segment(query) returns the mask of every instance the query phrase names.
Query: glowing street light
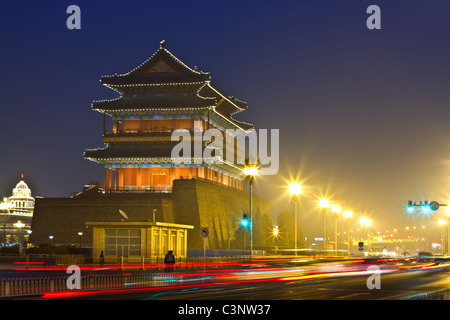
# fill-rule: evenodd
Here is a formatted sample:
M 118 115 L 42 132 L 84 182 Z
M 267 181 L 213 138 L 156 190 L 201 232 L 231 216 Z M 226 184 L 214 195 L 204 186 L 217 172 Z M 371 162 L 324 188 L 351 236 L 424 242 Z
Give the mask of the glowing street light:
M 83 232 L 78 232 L 80 243 L 80 250 L 82 247 L 82 238 Z
M 321 200 L 320 198 L 319 205 L 322 208 L 327 208 L 329 205 L 329 200 L 328 200 L 324 198 L 322 198 Z
M 273 235 L 273 236 L 278 237 L 279 233 L 279 228 L 278 226 L 274 226 L 272 231 Z
M 52 235 L 50 235 L 49 238 L 52 242 L 52 245 L 54 245 L 54 240 L 53 242 L 54 236 Z
M 290 192 L 293 197 L 294 201 L 294 247 L 295 255 L 297 255 L 298 239 L 298 221 L 297 204 L 298 196 L 300 195 L 301 191 L 301 186 L 299 183 L 295 182 L 290 184 Z
M 244 175 L 247 176 L 251 176 L 253 177 L 258 175 L 259 173 L 258 174 L 258 169 L 255 167 L 247 167 L 245 168 L 244 169 Z
M 298 196 L 301 192 L 301 185 L 298 183 L 295 182 L 290 184 L 290 193 L 295 196 Z
M 333 205 L 332 208 L 332 212 L 336 214 L 340 212 L 340 206 L 338 205 Z
M 371 225 L 371 221 L 369 219 L 362 217 L 360 219 L 360 223 L 365 226 L 367 227 Z
M 19 229 L 18 232 L 19 251 L 19 256 L 22 252 L 22 248 L 21 233 L 21 229 L 26 225 L 19 220 L 17 222 L 13 224 L 13 226 Z

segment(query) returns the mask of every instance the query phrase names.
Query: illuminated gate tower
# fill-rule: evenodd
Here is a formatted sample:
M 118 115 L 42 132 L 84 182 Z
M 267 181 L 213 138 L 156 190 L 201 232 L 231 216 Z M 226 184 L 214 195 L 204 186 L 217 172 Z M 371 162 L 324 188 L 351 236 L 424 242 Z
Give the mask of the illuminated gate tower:
M 233 119 L 232 114 L 248 109 L 246 103 L 226 95 L 212 84 L 210 74 L 188 67 L 165 48 L 162 40 L 159 50 L 151 57 L 132 71 L 123 74 L 101 77 L 101 83 L 120 93 L 120 97 L 110 100 L 94 101 L 91 108 L 104 114 L 103 137 L 106 148 L 86 150 L 85 157 L 105 166 L 105 192 L 170 192 L 174 179 L 204 179 L 242 190 L 244 177 L 242 167 L 225 161 L 219 164 L 194 164 L 174 164 L 171 159 L 172 148 L 180 141 L 171 141 L 171 135 L 174 129 L 188 129 L 192 137 L 195 130 L 217 129 L 223 132 L 223 146 L 232 145 L 236 154 L 236 138 L 225 134 L 225 129 L 230 129 L 247 131 L 254 126 Z M 106 130 L 107 116 L 112 117 L 112 130 Z

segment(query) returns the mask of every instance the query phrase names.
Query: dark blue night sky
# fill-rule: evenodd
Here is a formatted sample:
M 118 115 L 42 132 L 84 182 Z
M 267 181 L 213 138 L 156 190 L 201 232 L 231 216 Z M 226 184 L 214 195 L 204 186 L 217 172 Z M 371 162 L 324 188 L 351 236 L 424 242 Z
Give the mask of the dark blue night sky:
M 324 193 L 357 214 L 371 216 L 377 228 L 394 227 L 396 223 L 423 223 L 421 217 L 406 217 L 404 208 L 407 200 L 425 200 L 450 201 L 450 88 L 450 3 L 446 1 L 85 1 L 9 1 L 0 8 L 1 75 L 0 128 L 0 195 L 8 197 L 23 172 L 34 196 L 67 197 L 92 181 L 104 181 L 104 171 L 100 165 L 83 158 L 84 149 L 101 147 L 103 115 L 90 109 L 92 101 L 115 97 L 117 93 L 99 84 L 101 75 L 127 72 L 142 63 L 158 49 L 160 40 L 166 39 L 166 48 L 188 65 L 211 73 L 213 83 L 227 94 L 248 102 L 248 110 L 236 115 L 237 119 L 255 124 L 256 129 L 280 129 L 280 170 L 278 176 L 262 177 L 256 181 L 255 191 L 272 201 L 274 217 L 283 209 L 292 209 L 286 191 L 286 181 L 298 174 L 309 193 L 300 200 L 300 223 L 315 224 L 321 221 L 314 201 Z M 370 30 L 366 27 L 367 7 L 376 3 L 381 9 L 381 30 Z M 81 30 L 67 30 L 67 7 L 72 3 L 81 7 Z M 423 220 L 431 226 L 441 212 Z

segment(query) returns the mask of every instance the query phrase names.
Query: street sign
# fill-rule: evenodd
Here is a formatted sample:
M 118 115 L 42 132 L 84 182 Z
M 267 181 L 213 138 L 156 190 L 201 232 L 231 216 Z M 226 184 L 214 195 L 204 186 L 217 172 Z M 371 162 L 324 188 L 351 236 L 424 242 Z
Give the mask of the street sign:
M 200 233 L 201 237 L 205 239 L 208 238 L 209 238 L 209 228 L 207 227 L 202 227 L 200 231 Z
M 363 251 L 364 249 L 364 243 L 362 242 L 358 242 L 359 251 Z
M 429 206 L 431 210 L 435 211 L 438 210 L 440 205 L 439 204 L 437 201 L 433 201 L 431 202 L 430 202 Z

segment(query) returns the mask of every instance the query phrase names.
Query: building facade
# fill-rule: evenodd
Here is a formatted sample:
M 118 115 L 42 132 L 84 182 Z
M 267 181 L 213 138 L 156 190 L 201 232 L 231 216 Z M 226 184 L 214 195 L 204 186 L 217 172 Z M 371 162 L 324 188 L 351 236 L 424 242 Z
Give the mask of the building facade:
M 212 84 L 210 74 L 190 68 L 166 49 L 162 40 L 159 50 L 145 62 L 133 70 L 124 74 L 102 77 L 100 83 L 120 93 L 120 98 L 92 102 L 92 108 L 104 115 L 103 141 L 106 147 L 88 150 L 84 153 L 86 158 L 101 164 L 105 167 L 105 192 L 171 192 L 174 179 L 204 179 L 242 190 L 243 186 L 243 165 L 235 165 L 246 160 L 237 158 L 240 150 L 236 141 L 236 136 L 253 128 L 252 125 L 235 120 L 232 115 L 247 109 L 246 103 L 226 95 Z M 201 144 L 200 154 L 179 154 L 179 160 L 183 159 L 183 163 L 175 164 L 172 155 L 173 148 L 180 141 L 172 141 L 172 133 L 183 128 L 183 137 L 191 139 L 193 148 Z M 217 129 L 222 135 L 223 152 L 209 150 L 207 157 L 203 158 L 208 147 L 208 142 L 203 141 L 202 136 L 207 129 Z M 234 161 L 225 161 L 223 155 L 226 150 L 233 151 Z M 112 128 L 107 128 L 107 117 L 112 119 Z M 207 161 L 214 159 L 221 161 Z
M 210 227 L 210 236 L 206 244 L 207 249 L 217 249 L 242 248 L 244 230 L 240 228 L 243 211 L 249 211 L 249 193 L 244 190 L 245 176 L 244 171 L 245 155 L 237 141 L 237 136 L 252 130 L 254 126 L 233 119 L 232 115 L 247 109 L 246 103 L 226 95 L 212 84 L 210 74 L 188 67 L 165 48 L 165 43 L 161 42 L 159 50 L 151 57 L 135 69 L 123 74 L 101 77 L 101 83 L 121 94 L 117 99 L 92 102 L 92 109 L 103 114 L 103 147 L 84 151 L 84 157 L 104 167 L 105 173 L 104 183 L 94 186 L 86 186 L 83 191 L 70 198 L 37 198 L 33 219 L 32 241 L 37 244 L 56 245 L 69 245 L 79 243 L 78 233 L 83 231 L 82 240 L 86 246 L 92 246 L 98 237 L 86 231 L 86 223 L 121 222 L 120 210 L 126 214 L 128 223 L 141 223 L 143 227 L 153 220 L 153 211 L 157 223 L 178 224 L 194 227 L 186 229 L 187 249 L 201 249 L 204 245 L 198 231 L 203 227 Z M 254 219 L 254 247 L 263 246 L 267 239 L 267 231 L 272 229 L 270 204 L 257 195 L 253 195 L 252 211 L 258 219 Z M 186 135 L 190 145 L 200 142 L 202 155 L 180 153 L 175 158 L 188 160 L 180 163 L 175 161 L 171 154 L 180 141 L 172 141 L 173 132 L 180 132 Z M 203 136 L 209 129 L 217 129 L 224 147 L 218 154 Z M 223 154 L 233 150 L 234 161 L 223 160 Z M 218 161 L 209 162 L 205 154 Z
M 112 261 L 116 261 L 120 257 L 135 259 L 143 257 L 147 259 L 159 259 L 161 262 L 169 250 L 172 250 L 174 255 L 178 258 L 186 258 L 187 252 L 187 230 L 194 227 L 190 225 L 184 225 L 160 222 L 128 222 L 86 222 L 87 228 L 92 228 L 93 236 L 93 257 L 98 258 L 103 250 L 105 262 Z
M 35 199 L 31 196 L 31 191 L 27 184 L 22 180 L 12 189 L 12 196 L 4 198 L 2 203 L 0 203 L 1 240 L 2 246 L 14 245 L 20 242 L 22 243 L 28 239 L 35 205 Z

